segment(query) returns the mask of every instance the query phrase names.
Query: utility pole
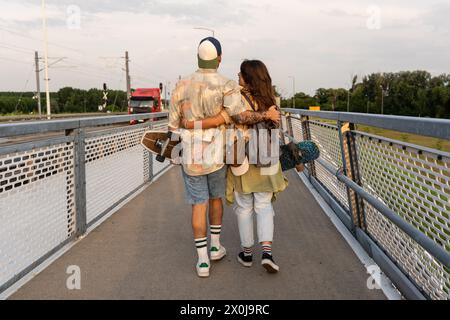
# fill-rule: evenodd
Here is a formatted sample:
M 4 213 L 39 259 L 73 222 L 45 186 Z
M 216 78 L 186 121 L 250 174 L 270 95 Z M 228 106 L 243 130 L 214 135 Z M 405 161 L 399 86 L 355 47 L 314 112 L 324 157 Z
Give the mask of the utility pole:
M 131 97 L 131 81 L 129 73 L 129 58 L 128 51 L 126 51 L 125 54 L 125 65 L 126 77 L 127 95 L 127 100 L 129 101 Z
M 51 108 L 50 99 L 49 84 L 48 63 L 48 37 L 47 30 L 46 15 L 45 0 L 42 0 L 42 8 L 43 22 L 44 44 L 44 52 L 45 76 L 46 96 L 47 118 L 50 119 L 51 117 Z
M 40 77 L 39 58 L 38 53 L 39 52 L 35 51 L 35 62 L 36 80 L 36 94 L 38 109 L 39 116 L 41 116 L 41 102 L 40 83 Z

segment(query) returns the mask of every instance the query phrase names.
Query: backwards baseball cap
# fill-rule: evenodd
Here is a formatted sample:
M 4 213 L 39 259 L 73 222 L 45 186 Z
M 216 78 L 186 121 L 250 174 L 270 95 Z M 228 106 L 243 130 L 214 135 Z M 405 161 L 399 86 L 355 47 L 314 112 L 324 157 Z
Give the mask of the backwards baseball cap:
M 217 69 L 219 66 L 219 58 L 222 54 L 222 50 L 220 42 L 216 38 L 212 37 L 207 37 L 200 41 L 198 48 L 198 64 L 199 68 L 208 69 Z

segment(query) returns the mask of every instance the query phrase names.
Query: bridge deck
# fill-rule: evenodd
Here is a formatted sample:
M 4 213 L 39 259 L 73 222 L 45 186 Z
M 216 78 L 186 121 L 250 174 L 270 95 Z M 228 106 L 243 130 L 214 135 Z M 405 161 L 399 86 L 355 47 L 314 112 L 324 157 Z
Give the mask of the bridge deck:
M 14 294 L 10 299 L 233 299 L 386 299 L 381 290 L 368 290 L 366 286 L 367 274 L 361 263 L 295 173 L 289 173 L 290 186 L 279 198 L 276 204 L 274 255 L 281 268 L 280 274 L 268 275 L 259 264 L 259 253 L 252 268 L 246 269 L 236 261 L 239 245 L 236 220 L 231 208 L 225 208 L 222 242 L 230 253 L 225 259 L 212 265 L 210 279 L 201 279 L 196 276 L 194 265 L 196 260 L 190 223 L 190 208 L 184 201 L 184 192 L 179 168 L 174 168 L 145 190 Z M 69 291 L 66 287 L 66 268 L 72 264 L 81 268 L 81 290 Z

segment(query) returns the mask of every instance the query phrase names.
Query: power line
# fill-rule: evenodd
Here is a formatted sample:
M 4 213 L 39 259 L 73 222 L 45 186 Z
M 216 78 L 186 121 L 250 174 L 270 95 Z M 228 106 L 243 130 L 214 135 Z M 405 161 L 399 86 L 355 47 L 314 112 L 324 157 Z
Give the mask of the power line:
M 154 79 L 158 81 L 162 81 L 162 80 L 164 81 L 168 80 L 163 76 L 155 73 L 153 72 L 152 72 L 156 77 Z M 144 66 L 139 63 L 138 63 L 134 61 L 131 62 L 136 65 L 142 69 L 147 69 L 148 67 L 149 66 Z M 159 78 L 156 78 L 157 76 Z
M 20 103 L 24 93 L 25 92 L 27 87 L 32 73 L 34 68 L 34 65 L 31 69 L 24 86 L 24 89 L 22 91 L 20 96 L 19 97 L 15 107 L 15 111 L 17 114 L 17 108 Z
M 41 42 L 41 40 L 31 36 L 24 33 L 18 32 L 7 27 L 0 25 L 0 30 L 3 30 L 12 34 L 13 34 L 32 40 L 39 42 Z M 49 41 L 48 44 L 52 46 L 62 48 L 68 50 L 69 50 L 72 52 L 77 52 L 82 55 L 85 55 L 86 53 L 75 48 L 70 47 Z
M 72 57 L 67 59 L 71 60 L 69 61 L 74 61 L 80 65 L 76 66 L 79 67 L 89 69 L 96 69 L 105 74 L 110 75 L 111 73 L 112 72 L 106 69 L 111 69 L 92 64 L 86 62 L 76 58 L 72 58 Z M 113 67 L 119 67 L 118 61 L 112 68 Z M 117 57 L 117 59 L 121 59 L 123 58 Z M 119 75 L 119 73 L 114 73 L 117 75 Z
M 109 72 L 102 70 L 98 69 L 97 71 L 93 72 L 91 67 L 88 66 L 78 65 L 73 66 L 78 69 L 86 70 L 92 72 L 89 74 L 94 74 L 108 78 L 112 77 L 116 78 L 117 77 L 121 77 L 124 75 L 121 73 Z
M 21 53 L 29 54 L 30 51 L 26 51 L 22 49 L 18 49 L 13 47 L 11 47 L 4 45 L 0 44 L 0 47 L 5 48 L 5 49 Z
M 18 60 L 14 59 L 13 59 L 6 57 L 0 57 L 0 60 L 4 60 L 14 62 L 23 64 L 27 64 L 28 66 L 29 62 L 27 62 Z
M 101 79 L 102 81 L 106 81 L 105 78 L 105 76 L 95 74 L 87 72 L 80 70 L 78 70 L 74 69 L 76 70 L 71 70 L 71 73 L 78 73 L 78 74 L 93 78 Z M 117 81 L 119 79 L 117 78 L 109 78 Z
M 10 33 L 16 35 L 29 39 L 40 42 L 40 40 L 27 34 L 12 29 L 3 25 L 0 25 L 0 29 Z M 82 68 L 86 68 L 100 70 L 100 72 L 110 77 L 110 72 L 105 70 L 106 69 L 95 65 L 89 64 L 83 61 L 78 60 L 80 64 L 85 65 L 76 67 Z M 51 46 L 60 48 L 86 56 L 86 53 L 75 48 L 48 41 L 48 44 Z M 149 76 L 138 76 L 145 81 L 158 82 L 167 80 L 165 77 L 157 74 L 154 75 L 157 77 Z M 36 51 L 29 48 L 14 46 L 19 50 L 24 50 L 32 52 Z M 147 67 L 133 61 L 129 61 L 129 62 L 141 67 L 137 69 L 145 69 L 149 67 Z M 121 59 L 124 57 L 103 57 L 109 59 Z M 72 58 L 68 58 L 69 60 L 73 60 L 77 61 L 77 59 Z M 12 51 L 13 45 L 8 45 Z M 118 65 L 118 60 L 113 67 Z M 8 59 L 13 60 L 9 58 L 2 58 L 4 59 Z M 16 63 L 20 61 L 15 60 Z
M 135 75 L 131 75 L 131 78 L 139 80 L 144 82 L 148 82 L 153 83 L 158 82 L 158 80 L 153 80 L 155 79 L 152 80 L 148 78 L 140 76 Z
M 101 79 L 105 82 L 105 78 L 112 79 L 116 79 L 122 77 L 122 73 L 112 72 L 107 70 L 97 65 L 90 64 L 85 62 L 80 59 L 66 57 L 69 61 L 73 60 L 78 61 L 79 65 L 71 66 L 60 66 L 63 67 L 68 67 L 73 68 L 75 67 L 91 71 L 90 73 L 84 72 L 80 70 L 71 70 L 71 72 L 77 73 L 84 76 L 87 76 Z M 0 46 L 7 49 L 22 53 L 35 52 L 30 48 L 23 47 L 2 42 Z M 0 25 L 0 29 L 15 35 L 36 41 L 41 41 L 29 35 L 10 29 L 4 26 Z M 81 54 L 86 57 L 86 54 L 80 50 L 59 44 L 56 44 L 52 42 L 48 42 L 49 45 L 69 50 L 73 53 L 73 52 Z M 0 57 L 1 60 L 9 61 L 17 63 L 28 64 L 28 62 L 18 60 L 13 58 L 5 57 Z M 116 63 L 113 68 L 117 66 L 117 61 Z M 92 69 L 96 70 L 93 74 Z M 60 60 L 62 58 L 57 58 Z
M 18 46 L 10 43 L 0 42 L 1 45 L 5 45 L 6 46 L 15 48 L 25 50 L 30 52 L 34 52 L 34 50 L 30 48 L 26 47 Z
M 116 90 L 116 93 L 113 105 L 116 105 L 116 103 L 118 96 L 119 90 Z M 120 88 L 121 84 L 122 84 L 123 78 L 121 77 L 119 81 L 118 87 Z
M 12 30 L 2 25 L 0 25 L 0 30 L 2 30 L 10 33 L 16 35 L 33 40 L 37 41 L 37 40 L 30 36 L 23 33 L 18 32 L 14 30 Z

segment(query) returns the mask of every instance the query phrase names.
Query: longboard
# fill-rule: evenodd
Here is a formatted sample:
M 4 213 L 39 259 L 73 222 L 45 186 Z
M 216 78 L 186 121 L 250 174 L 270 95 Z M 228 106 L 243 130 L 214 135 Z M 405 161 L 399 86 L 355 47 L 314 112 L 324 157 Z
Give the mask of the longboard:
M 152 153 L 156 155 L 156 161 L 163 162 L 167 159 L 172 159 L 172 156 L 179 157 L 181 149 L 181 140 L 179 134 L 169 131 L 165 131 L 152 130 L 145 132 L 141 140 L 141 145 L 146 149 Z
M 181 140 L 179 134 L 174 132 L 166 131 L 152 130 L 145 132 L 141 140 L 141 143 L 145 149 L 156 155 L 156 161 L 163 162 L 167 159 L 176 160 L 172 157 L 180 158 L 181 154 Z M 318 147 L 313 141 L 304 141 L 297 144 L 291 143 L 281 146 L 280 155 L 280 160 L 283 172 L 295 168 L 299 168 L 300 165 L 316 160 L 321 155 Z
M 320 152 L 318 146 L 314 142 L 310 141 L 304 141 L 297 144 L 292 142 L 286 145 L 281 145 L 280 156 L 280 160 L 282 171 L 287 171 L 295 168 L 298 170 L 303 165 L 319 158 L 320 156 Z

